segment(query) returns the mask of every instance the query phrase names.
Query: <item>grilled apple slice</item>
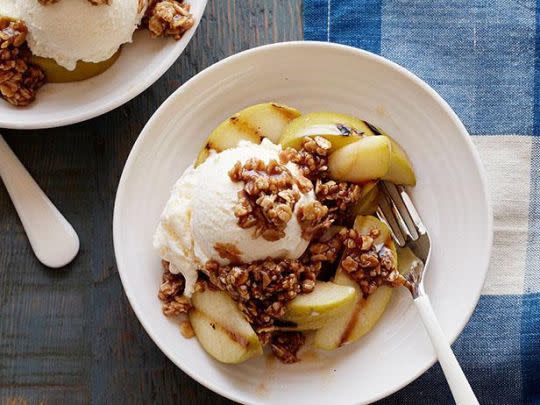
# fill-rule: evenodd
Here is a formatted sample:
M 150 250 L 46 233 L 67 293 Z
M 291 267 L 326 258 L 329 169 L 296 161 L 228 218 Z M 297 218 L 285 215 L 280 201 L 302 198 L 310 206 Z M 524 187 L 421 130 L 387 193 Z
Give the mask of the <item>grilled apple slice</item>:
M 260 143 L 263 137 L 269 138 L 272 142 L 277 143 L 286 125 L 294 119 L 300 116 L 300 112 L 293 108 L 283 105 L 275 103 L 264 103 L 247 107 L 221 123 L 209 136 L 206 143 L 200 152 L 197 161 L 197 165 L 201 164 L 208 156 L 210 150 L 214 150 L 218 152 L 237 146 L 239 142 L 243 140 L 250 141 L 254 143 Z
M 336 284 L 353 287 L 357 292 L 357 297 L 353 306 L 344 314 L 332 320 L 315 332 L 313 343 L 315 347 L 327 350 L 332 350 L 351 342 L 355 341 L 370 331 L 381 317 L 391 299 L 393 292 L 393 288 L 385 286 L 380 287 L 372 294 L 364 299 L 358 284 L 353 280 L 340 268 L 337 272 L 334 280 Z M 387 226 L 376 218 L 371 216 L 358 216 L 353 227 L 362 234 L 367 234 L 372 229 L 376 228 L 380 232 L 374 243 L 382 245 L 381 249 L 387 249 L 397 262 L 395 246 L 391 238 L 390 231 Z
M 213 291 L 208 289 L 202 292 L 193 293 L 192 302 L 194 308 L 190 311 L 189 318 L 197 339 L 205 350 L 216 359 L 224 363 L 240 363 L 252 357 L 262 355 L 262 347 L 256 334 L 249 323 L 245 319 L 236 304 L 228 294 L 222 291 Z
M 76 68 L 72 71 L 66 69 L 56 63 L 53 59 L 41 57 L 33 55 L 31 58 L 31 62 L 41 67 L 45 73 L 48 83 L 60 83 L 82 81 L 98 75 L 104 72 L 112 66 L 117 60 L 120 54 L 120 50 L 110 58 L 104 61 L 97 63 L 85 62 L 81 61 L 77 62 Z
M 357 293 L 355 289 L 349 286 L 340 285 L 330 282 L 317 281 L 314 291 L 308 294 L 299 295 L 287 305 L 284 320 L 296 324 L 296 330 L 308 330 L 317 329 L 323 326 L 330 320 L 348 311 L 356 300 Z
M 381 178 L 386 175 L 390 167 L 391 153 L 391 142 L 387 137 L 381 136 L 364 137 L 355 142 L 341 148 L 329 155 L 328 165 L 331 177 L 339 181 L 347 181 L 357 183 L 361 183 Z
M 338 270 L 334 282 L 342 285 L 346 285 L 356 289 L 359 297 L 348 312 L 331 320 L 315 332 L 313 340 L 313 345 L 318 348 L 326 350 L 333 350 L 347 344 L 355 341 L 370 331 L 381 317 L 391 299 L 393 292 L 392 287 L 382 286 L 380 287 L 366 299 L 362 298 L 362 294 L 357 283 L 342 271 Z
M 332 143 L 332 152 L 358 140 L 363 135 L 374 134 L 366 122 L 354 117 L 342 114 L 327 112 L 316 112 L 303 115 L 290 122 L 285 128 L 278 142 L 285 148 L 291 147 L 296 149 L 300 148 L 303 138 L 307 136 L 322 136 Z

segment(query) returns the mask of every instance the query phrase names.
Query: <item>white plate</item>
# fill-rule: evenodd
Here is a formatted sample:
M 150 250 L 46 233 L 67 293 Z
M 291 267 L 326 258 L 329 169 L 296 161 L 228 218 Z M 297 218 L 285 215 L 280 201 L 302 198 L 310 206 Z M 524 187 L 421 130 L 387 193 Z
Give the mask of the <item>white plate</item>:
M 100 75 L 84 81 L 60 84 L 47 84 L 40 89 L 35 102 L 24 108 L 17 108 L 0 99 L 0 128 L 23 129 L 34 129 L 56 127 L 75 123 L 90 119 L 105 113 L 127 102 L 145 90 L 161 77 L 177 59 L 186 47 L 195 32 L 204 12 L 207 0 L 189 1 L 196 24 L 178 41 L 172 39 L 152 38 L 147 30 L 136 32 L 132 43 L 123 46 L 120 57 L 112 67 Z
M 419 376 L 435 362 L 434 351 L 406 290 L 397 291 L 388 309 L 375 329 L 360 341 L 333 352 L 312 353 L 301 363 L 287 366 L 262 358 L 234 366 L 220 364 L 206 354 L 195 339 L 185 340 L 180 335 L 178 325 L 162 315 L 157 296 L 161 274 L 160 259 L 152 247 L 152 236 L 172 185 L 182 172 L 194 159 L 205 138 L 218 123 L 233 113 L 248 105 L 270 100 L 291 105 L 305 112 L 327 110 L 359 116 L 384 129 L 401 143 L 410 155 L 419 178 L 413 196 L 431 234 L 433 243 L 432 260 L 426 282 L 437 315 L 446 334 L 453 341 L 462 330 L 475 308 L 487 269 L 492 237 L 492 216 L 487 196 L 484 174 L 477 154 L 466 130 L 450 107 L 426 84 L 405 69 L 381 57 L 353 48 L 325 43 L 291 42 L 256 48 L 225 59 L 200 73 L 176 91 L 158 110 L 147 124 L 131 152 L 119 185 L 114 216 L 114 243 L 119 272 L 127 295 L 137 316 L 153 340 L 174 363 L 199 382 L 222 395 L 243 403 L 347 404 L 372 402 L 394 392 Z

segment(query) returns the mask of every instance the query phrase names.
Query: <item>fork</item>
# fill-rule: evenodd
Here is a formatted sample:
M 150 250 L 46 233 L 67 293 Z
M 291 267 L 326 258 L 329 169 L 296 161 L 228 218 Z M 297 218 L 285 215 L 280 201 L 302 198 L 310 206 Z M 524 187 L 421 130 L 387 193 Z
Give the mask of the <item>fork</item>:
M 382 192 L 377 211 L 377 216 L 390 227 L 394 242 L 400 247 L 409 247 L 419 260 L 414 263 L 406 277 L 406 286 L 409 290 L 433 345 L 455 401 L 458 404 L 475 404 L 479 403 L 468 381 L 455 356 L 434 312 L 428 296 L 424 288 L 424 277 L 430 258 L 431 244 L 428 232 L 404 187 L 384 181 L 379 184 Z

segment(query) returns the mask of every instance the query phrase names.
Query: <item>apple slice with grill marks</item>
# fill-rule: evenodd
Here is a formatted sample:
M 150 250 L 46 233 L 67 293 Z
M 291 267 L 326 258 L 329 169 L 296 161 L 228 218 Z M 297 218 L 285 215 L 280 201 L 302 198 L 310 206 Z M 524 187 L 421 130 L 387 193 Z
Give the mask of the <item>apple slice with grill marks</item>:
M 225 120 L 211 133 L 199 154 L 196 163 L 198 165 L 204 162 L 208 156 L 211 150 L 218 152 L 235 147 L 243 140 L 259 144 L 265 136 L 273 142 L 277 143 L 286 125 L 294 119 L 300 116 L 300 112 L 293 108 L 276 103 L 264 103 L 251 106 L 244 109 Z
M 254 330 L 244 317 L 237 305 L 226 292 L 207 289 L 205 291 L 194 293 L 192 299 L 193 308 L 190 312 L 189 319 L 195 334 L 202 347 L 211 355 L 220 362 L 233 364 L 240 363 L 248 359 L 262 354 L 262 346 Z

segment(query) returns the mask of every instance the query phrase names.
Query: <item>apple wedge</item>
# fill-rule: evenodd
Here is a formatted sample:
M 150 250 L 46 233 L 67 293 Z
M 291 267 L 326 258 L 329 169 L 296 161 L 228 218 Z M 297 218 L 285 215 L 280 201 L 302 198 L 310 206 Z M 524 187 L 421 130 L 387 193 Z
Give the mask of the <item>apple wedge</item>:
M 378 287 L 374 293 L 365 298 L 356 282 L 350 278 L 346 272 L 339 268 L 334 279 L 334 283 L 355 288 L 357 295 L 354 305 L 345 313 L 333 319 L 315 332 L 313 339 L 314 346 L 326 350 L 332 350 L 357 340 L 371 330 L 376 324 L 384 312 L 393 295 L 393 288 L 385 286 Z M 375 239 L 375 244 L 381 244 L 380 250 L 384 249 L 397 260 L 395 245 L 391 238 L 390 231 L 387 226 L 376 218 L 371 216 L 358 216 L 355 221 L 354 227 L 360 234 L 366 234 L 375 228 L 379 230 L 379 236 Z
M 321 136 L 332 142 L 332 147 L 331 152 L 356 141 L 362 137 L 362 135 L 373 134 L 366 122 L 354 117 L 342 114 L 327 112 L 315 112 L 300 116 L 289 123 L 285 128 L 278 142 L 285 148 L 291 147 L 296 149 L 300 148 L 303 138 L 307 136 Z
M 416 177 L 410 161 L 407 155 L 400 145 L 389 137 L 392 147 L 390 166 L 388 172 L 384 175 L 382 179 L 397 184 L 409 186 L 416 186 Z
M 416 183 L 416 177 L 409 158 L 401 146 L 390 136 L 379 128 L 370 125 L 371 134 L 386 136 L 390 140 L 392 147 L 392 151 L 390 167 L 388 173 L 382 178 L 395 184 L 414 186 Z M 366 135 L 370 135 L 370 133 L 366 133 Z
M 207 290 L 194 293 L 192 299 L 193 308 L 189 315 L 189 319 L 200 344 L 208 353 L 221 362 L 234 364 L 242 362 L 252 357 L 262 355 L 262 347 L 256 334 L 251 326 L 245 319 L 236 304 L 226 292 Z
M 364 137 L 330 154 L 328 164 L 330 172 L 332 178 L 339 181 L 346 181 L 358 183 L 379 179 L 386 175 L 390 167 L 391 153 L 391 142 L 387 137 L 381 136 Z
M 317 329 L 325 325 L 330 320 L 341 315 L 349 310 L 356 300 L 357 292 L 353 287 L 335 284 L 336 283 L 318 281 L 312 293 L 299 295 L 287 305 L 284 320 L 296 324 L 295 330 L 310 330 Z
M 313 345 L 318 348 L 326 350 L 333 350 L 347 344 L 355 341 L 370 331 L 374 326 L 382 315 L 391 299 L 393 292 L 393 288 L 384 286 L 380 287 L 366 299 L 362 298 L 362 293 L 356 282 L 343 272 L 338 270 L 334 282 L 341 285 L 347 285 L 356 289 L 358 296 L 354 304 L 347 313 L 335 318 L 328 322 L 314 333 L 313 341 Z
M 293 108 L 283 105 L 275 103 L 264 103 L 247 107 L 221 123 L 210 135 L 200 152 L 196 164 L 199 165 L 208 157 L 210 149 L 219 152 L 237 146 L 240 141 L 244 140 L 256 143 L 260 143 L 263 137 L 269 138 L 272 142 L 277 143 L 286 125 L 294 119 L 300 116 L 300 112 Z

